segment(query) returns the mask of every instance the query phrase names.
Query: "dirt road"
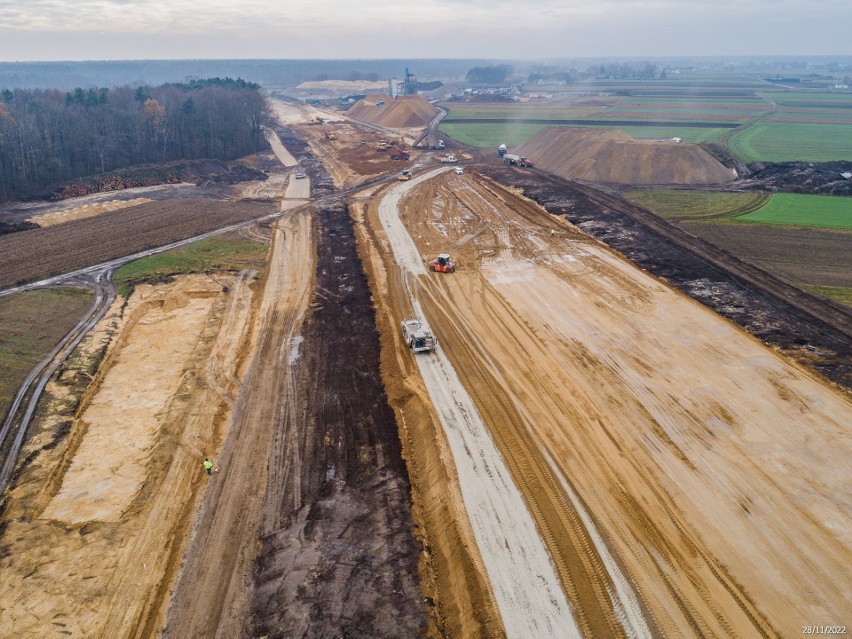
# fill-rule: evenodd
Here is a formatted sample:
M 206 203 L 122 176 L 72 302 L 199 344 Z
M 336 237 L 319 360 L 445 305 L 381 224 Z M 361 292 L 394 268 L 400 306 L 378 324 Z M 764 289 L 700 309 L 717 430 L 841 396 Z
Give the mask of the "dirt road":
M 313 236 L 309 215 L 303 211 L 286 215 L 275 227 L 272 252 L 267 277 L 253 334 L 258 340 L 256 354 L 246 374 L 230 431 L 217 461 L 220 472 L 211 478 L 172 600 L 168 622 L 164 633 L 165 637 L 238 637 L 245 613 L 251 567 L 255 558 L 270 454 L 277 416 L 281 408 L 276 398 L 288 371 L 289 350 L 282 347 L 297 335 L 308 304 L 312 284 Z
M 464 501 L 507 633 L 509 637 L 553 637 L 558 631 L 567 637 L 579 637 L 569 606 L 561 589 L 550 558 L 526 506 L 470 397 L 460 382 L 457 373 L 440 347 L 436 352 L 415 357 L 427 391 L 432 398 L 451 447 Z M 438 169 L 392 187 L 379 204 L 379 214 L 406 286 L 417 287 L 416 279 L 427 277 L 424 262 L 399 218 L 398 205 L 400 198 L 423 182 L 449 170 Z M 414 289 L 409 299 L 415 317 L 424 317 Z
M 265 129 L 265 135 L 274 153 L 281 163 L 286 167 L 298 166 L 298 161 L 282 143 L 277 133 L 270 129 Z
M 445 174 L 418 185 L 400 205 L 402 219 L 422 258 L 447 249 L 459 258 L 455 275 L 420 274 L 410 288 L 496 443 L 541 532 L 584 636 L 791 636 L 800 634 L 802 620 L 815 616 L 843 619 L 852 583 L 844 566 L 851 550 L 850 508 L 843 485 L 852 470 L 847 427 L 852 421 L 852 407 L 846 399 L 725 320 L 650 277 L 533 204 L 468 171 L 464 177 Z M 393 295 L 407 296 L 403 278 Z

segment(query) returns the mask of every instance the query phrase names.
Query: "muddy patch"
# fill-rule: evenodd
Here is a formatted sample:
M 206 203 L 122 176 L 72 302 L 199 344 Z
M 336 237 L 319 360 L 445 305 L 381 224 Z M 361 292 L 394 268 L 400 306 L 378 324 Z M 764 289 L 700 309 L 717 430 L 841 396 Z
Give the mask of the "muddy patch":
M 284 468 L 300 467 L 299 476 L 282 487 L 270 486 L 271 514 L 267 516 L 260 555 L 255 567 L 255 592 L 251 606 L 250 629 L 252 636 L 381 637 L 410 637 L 422 635 L 427 623 L 419 582 L 417 564 L 420 550 L 413 537 L 410 492 L 395 419 L 378 376 L 379 346 L 369 288 L 356 251 L 351 219 L 343 206 L 318 212 L 318 263 L 312 311 L 303 325 L 303 343 L 294 367 L 294 383 L 305 400 L 295 440 L 278 441 L 273 454 Z

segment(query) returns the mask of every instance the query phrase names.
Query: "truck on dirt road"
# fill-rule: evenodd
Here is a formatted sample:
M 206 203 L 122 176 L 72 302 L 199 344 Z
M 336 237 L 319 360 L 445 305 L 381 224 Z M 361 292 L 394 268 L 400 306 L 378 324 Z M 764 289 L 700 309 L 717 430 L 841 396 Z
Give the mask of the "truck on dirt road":
M 457 163 L 457 159 L 454 155 L 450 155 L 443 158 L 441 158 L 441 162 L 444 163 Z
M 403 340 L 414 353 L 433 351 L 437 345 L 437 339 L 433 336 L 429 330 L 425 328 L 420 320 L 414 319 L 408 319 L 401 322 Z
M 410 155 L 407 150 L 401 150 L 395 152 L 390 156 L 392 160 L 410 160 Z
M 502 158 L 503 158 L 506 153 L 507 149 L 506 145 L 505 144 L 501 144 L 498 148 L 498 156 Z

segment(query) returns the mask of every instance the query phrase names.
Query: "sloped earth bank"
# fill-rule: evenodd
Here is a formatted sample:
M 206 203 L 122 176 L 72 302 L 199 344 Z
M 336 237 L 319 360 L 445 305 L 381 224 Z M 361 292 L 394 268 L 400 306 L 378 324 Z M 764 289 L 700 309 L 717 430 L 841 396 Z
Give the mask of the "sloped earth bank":
M 779 348 L 799 363 L 815 370 L 848 391 L 852 385 L 852 311 L 837 304 L 801 291 L 740 260 L 618 196 L 542 173 L 516 170 L 499 166 L 487 166 L 483 171 L 500 182 L 512 185 L 555 215 L 563 216 L 585 232 L 617 250 L 636 264 L 737 324 L 762 341 Z
M 491 434 L 524 497 L 548 549 L 583 636 L 762 637 L 799 636 L 804 618 L 846 619 L 852 582 L 846 564 L 852 547 L 851 506 L 844 484 L 852 468 L 848 433 L 852 404 L 841 394 L 716 314 L 640 271 L 597 242 L 532 203 L 469 171 L 464 176 L 444 175 L 414 186 L 399 213 L 423 260 L 442 249 L 460 256 L 456 273 L 387 278 L 391 298 L 406 300 L 408 286 Z M 367 217 L 375 241 L 369 250 L 384 252 L 395 239 L 382 233 L 376 214 Z M 385 253 L 387 273 L 398 269 Z M 438 412 L 443 399 L 431 397 Z M 408 429 L 417 415 L 406 416 Z M 397 327 L 382 325 L 383 334 Z

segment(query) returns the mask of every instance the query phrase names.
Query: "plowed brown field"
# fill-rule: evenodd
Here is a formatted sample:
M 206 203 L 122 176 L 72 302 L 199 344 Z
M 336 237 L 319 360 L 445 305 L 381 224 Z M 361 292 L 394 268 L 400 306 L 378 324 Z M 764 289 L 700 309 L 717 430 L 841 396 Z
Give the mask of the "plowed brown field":
M 388 294 L 377 298 L 387 333 L 408 309 L 394 301 L 414 296 L 505 459 L 547 545 L 583 636 L 771 637 L 800 635 L 803 621 L 812 617 L 844 619 L 852 583 L 846 566 L 852 544 L 849 503 L 844 487 L 852 470 L 848 431 L 852 407 L 846 398 L 709 310 L 644 274 L 601 245 L 522 198 L 469 171 L 464 176 L 444 175 L 415 186 L 399 212 L 423 259 L 446 250 L 458 257 L 456 274 L 387 277 Z M 398 271 L 388 249 L 391 242 L 375 215 L 366 216 L 376 239 L 367 246 L 390 274 Z M 407 394 L 392 394 L 411 433 L 424 415 L 405 411 Z M 442 399 L 431 397 L 439 413 Z
M 271 204 L 258 202 L 232 202 L 208 200 L 176 199 L 167 201 L 154 201 L 84 219 L 78 219 L 50 227 L 0 236 L 0 287 L 7 287 L 17 282 L 38 279 L 81 268 L 196 235 L 232 224 L 262 217 L 276 211 Z
M 565 178 L 601 182 L 627 184 L 708 184 L 724 183 L 735 179 L 736 175 L 695 144 L 635 140 L 623 132 L 615 130 L 595 130 L 567 127 L 545 127 L 513 152 L 529 157 L 538 167 Z

